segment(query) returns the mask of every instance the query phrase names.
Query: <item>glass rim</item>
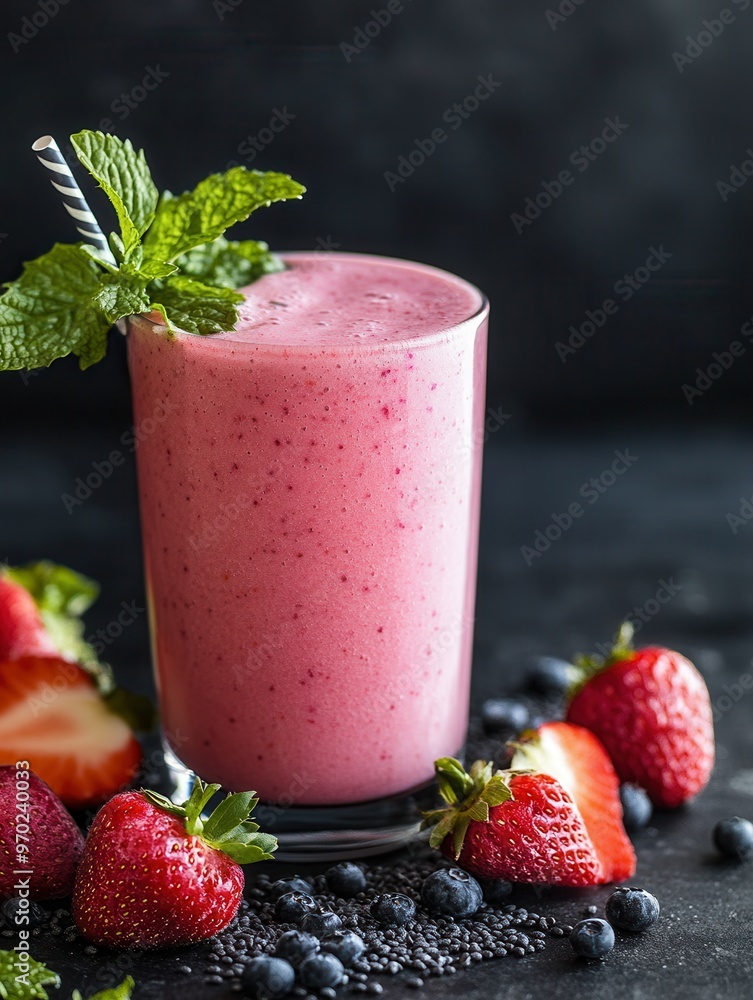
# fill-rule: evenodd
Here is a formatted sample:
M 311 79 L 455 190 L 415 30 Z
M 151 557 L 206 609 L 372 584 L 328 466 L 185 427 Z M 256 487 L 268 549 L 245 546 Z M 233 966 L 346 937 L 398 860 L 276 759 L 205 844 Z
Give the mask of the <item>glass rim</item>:
M 170 337 L 170 331 L 162 322 L 149 318 L 155 314 L 138 314 L 127 318 L 127 322 L 140 321 L 151 326 L 161 335 L 167 334 L 170 340 L 199 339 L 211 349 L 229 354 L 238 353 L 289 354 L 309 357 L 314 356 L 372 353 L 377 354 L 391 351 L 429 346 L 442 342 L 450 342 L 470 327 L 475 332 L 488 315 L 490 302 L 485 293 L 471 282 L 449 271 L 434 265 L 408 259 L 361 252 L 308 250 L 310 251 L 281 251 L 276 254 L 284 260 L 302 258 L 336 257 L 378 261 L 388 264 L 406 265 L 425 271 L 430 271 L 472 290 L 478 298 L 478 305 L 465 317 L 453 325 L 410 337 L 378 341 L 283 344 L 258 341 L 227 339 L 218 334 L 195 334 L 178 329 Z

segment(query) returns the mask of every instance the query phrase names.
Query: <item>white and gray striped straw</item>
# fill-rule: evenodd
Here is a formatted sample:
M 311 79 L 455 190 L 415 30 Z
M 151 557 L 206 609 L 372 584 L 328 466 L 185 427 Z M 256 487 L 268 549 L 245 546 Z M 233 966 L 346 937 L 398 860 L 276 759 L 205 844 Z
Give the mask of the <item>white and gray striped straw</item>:
M 54 138 L 48 135 L 41 137 L 33 143 L 32 149 L 37 155 L 38 160 L 50 171 L 50 179 L 53 186 L 61 196 L 65 208 L 74 221 L 78 231 L 84 238 L 86 243 L 93 245 L 105 259 L 114 264 L 115 260 L 111 252 L 104 234 L 91 210 Z

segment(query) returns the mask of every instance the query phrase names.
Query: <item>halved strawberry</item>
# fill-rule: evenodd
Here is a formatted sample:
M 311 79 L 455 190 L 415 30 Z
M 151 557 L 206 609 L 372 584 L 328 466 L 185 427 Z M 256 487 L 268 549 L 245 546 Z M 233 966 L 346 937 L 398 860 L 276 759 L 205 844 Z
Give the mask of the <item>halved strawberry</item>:
M 15 659 L 24 655 L 47 656 L 58 656 L 58 649 L 48 634 L 42 621 L 41 614 L 33 597 L 25 587 L 9 578 L 4 571 L 0 571 L 0 662 Z
M 130 728 L 122 718 L 110 711 L 89 674 L 77 665 L 62 659 L 29 656 L 0 664 L 0 764 L 13 764 L 19 760 L 28 760 L 32 770 L 45 781 L 69 808 L 79 809 L 99 804 L 115 792 L 130 784 L 140 764 L 141 750 Z
M 429 842 L 466 870 L 479 876 L 525 883 L 540 883 L 573 886 L 591 886 L 609 881 L 609 874 L 605 871 L 579 810 L 568 791 L 552 775 L 527 771 L 493 772 L 492 764 L 477 760 L 468 774 L 454 758 L 443 758 L 434 762 L 441 793 L 448 807 L 425 814 L 424 827 L 433 827 Z
M 552 775 L 570 793 L 582 816 L 589 835 L 601 862 L 607 881 L 621 882 L 635 875 L 636 855 L 622 824 L 622 809 L 619 796 L 619 780 L 608 754 L 598 738 L 582 727 L 564 722 L 545 723 L 520 743 L 511 763 L 513 769 L 532 769 Z

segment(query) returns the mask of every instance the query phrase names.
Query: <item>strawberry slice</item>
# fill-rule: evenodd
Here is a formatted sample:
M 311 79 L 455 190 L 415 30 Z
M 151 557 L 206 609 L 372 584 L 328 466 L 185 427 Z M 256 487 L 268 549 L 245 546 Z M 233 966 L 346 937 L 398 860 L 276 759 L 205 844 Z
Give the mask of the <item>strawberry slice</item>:
M 80 809 L 99 804 L 132 781 L 141 760 L 141 749 L 130 728 L 122 718 L 110 711 L 89 674 L 77 665 L 63 659 L 25 656 L 14 661 L 0 663 L 0 764 L 13 764 L 21 759 L 29 761 L 31 768 L 59 797 L 68 808 Z
M 27 589 L 0 572 L 0 661 L 12 660 L 24 655 L 47 656 L 58 656 L 58 650 L 46 630 L 36 603 L 34 599 Z
M 511 763 L 512 769 L 531 769 L 551 775 L 569 792 L 578 808 L 605 873 L 606 880 L 618 882 L 629 879 L 635 874 L 636 860 L 634 849 L 623 827 L 618 778 L 609 756 L 598 738 L 582 727 L 564 722 L 551 722 L 543 725 L 520 743 Z
M 591 886 L 609 881 L 610 875 L 606 872 L 581 814 L 571 795 L 556 778 L 548 774 L 514 770 L 493 772 L 492 764 L 477 760 L 468 774 L 456 759 L 442 758 L 434 763 L 441 794 L 448 807 L 425 814 L 423 827 L 433 827 L 429 843 L 460 864 L 462 868 L 478 876 L 527 883 L 555 884 L 569 886 Z

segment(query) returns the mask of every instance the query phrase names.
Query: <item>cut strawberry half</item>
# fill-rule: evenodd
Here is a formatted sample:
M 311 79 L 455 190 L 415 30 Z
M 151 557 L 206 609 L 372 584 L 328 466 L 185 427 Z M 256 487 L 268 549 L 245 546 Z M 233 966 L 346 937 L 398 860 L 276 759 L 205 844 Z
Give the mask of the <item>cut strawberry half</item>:
M 34 599 L 25 587 L 9 578 L 4 571 L 0 573 L 0 661 L 12 660 L 25 655 L 46 656 L 59 656 L 57 647 L 48 634 L 43 623 L 40 612 Z
M 80 809 L 99 804 L 117 791 L 130 784 L 139 766 L 141 755 L 140 746 L 126 722 L 110 710 L 91 677 L 78 665 L 59 658 L 26 657 L 0 664 L 0 764 L 13 764 L 20 760 L 28 761 L 32 770 L 45 781 L 69 808 Z
M 572 886 L 591 886 L 610 881 L 580 813 L 571 795 L 551 774 L 529 771 L 494 771 L 491 763 L 476 760 L 469 773 L 454 758 L 441 758 L 434 763 L 444 807 L 425 814 L 423 827 L 433 827 L 429 842 L 466 870 L 479 876 L 525 883 L 539 883 Z
M 604 871 L 607 881 L 623 881 L 632 877 L 636 868 L 636 859 L 633 847 L 623 827 L 618 778 L 609 756 L 599 739 L 583 727 L 564 722 L 553 722 L 542 725 L 519 744 L 510 766 L 514 769 L 530 769 L 551 775 L 570 793 L 583 819 Z

